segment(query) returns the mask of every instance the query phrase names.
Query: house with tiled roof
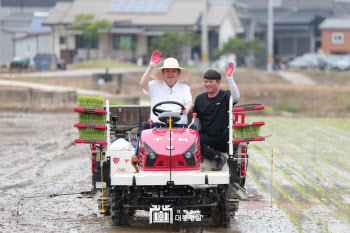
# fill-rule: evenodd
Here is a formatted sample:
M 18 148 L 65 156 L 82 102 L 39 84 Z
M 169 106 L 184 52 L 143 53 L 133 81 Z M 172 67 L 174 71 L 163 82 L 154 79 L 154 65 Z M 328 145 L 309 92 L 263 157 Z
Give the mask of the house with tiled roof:
M 1 0 L 0 15 L 1 30 L 0 31 L 0 64 L 8 63 L 16 56 L 22 56 L 25 50 L 27 55 L 28 52 L 33 50 L 36 46 L 27 46 L 20 48 L 16 47 L 16 42 L 19 37 L 22 42 L 24 37 L 28 36 L 28 31 L 35 28 L 30 29 L 35 12 L 49 12 L 58 1 L 71 2 L 74 0 L 7 0 Z M 16 52 L 21 53 L 16 55 Z M 30 31 L 29 34 L 33 35 Z M 41 45 L 40 41 L 38 45 Z M 17 43 L 18 46 L 21 43 Z
M 325 53 L 330 54 L 341 54 L 350 53 L 350 15 L 340 17 L 331 17 L 326 19 L 321 23 L 319 27 L 321 31 L 322 39 L 322 49 Z
M 278 55 L 281 57 L 292 58 L 310 52 L 317 52 L 321 45 L 321 32 L 318 26 L 326 18 L 334 14 L 338 5 L 332 0 L 274 0 L 274 46 L 274 55 Z M 248 6 L 250 15 L 253 21 L 255 21 L 255 36 L 267 42 L 268 0 L 240 0 Z
M 87 57 L 87 45 L 82 41 L 81 32 L 72 30 L 71 31 L 70 26 L 74 21 L 76 15 L 84 13 L 90 13 L 94 14 L 96 20 L 105 19 L 112 23 L 113 27 L 109 32 L 105 32 L 96 42 L 90 52 L 90 58 L 110 58 L 120 60 L 134 60 L 135 58 L 142 57 L 147 54 L 151 39 L 156 36 L 161 36 L 167 31 L 174 31 L 182 33 L 193 29 L 200 30 L 201 26 L 202 9 L 203 3 L 201 0 L 165 0 L 161 1 L 143 0 L 76 0 L 73 2 L 58 2 L 44 23 L 52 28 L 53 37 L 53 52 L 58 56 L 67 59 L 73 55 L 83 58 Z M 243 32 L 243 28 L 235 10 L 230 3 L 218 3 L 216 4 L 209 4 L 208 11 L 209 47 L 209 58 L 212 57 L 213 50 L 221 46 L 231 37 Z M 189 58 L 196 50 L 200 55 L 200 47 L 192 48 L 192 54 L 188 54 Z M 125 45 L 129 46 L 129 49 L 125 49 Z
M 42 24 L 45 20 L 49 12 L 35 12 L 34 15 L 30 14 L 31 18 L 29 21 L 30 23 L 26 29 L 25 33 L 19 36 L 13 37 L 14 49 L 14 53 L 16 57 L 29 58 L 30 60 L 30 64 L 33 64 L 33 59 L 37 53 L 51 53 L 51 27 L 43 26 Z

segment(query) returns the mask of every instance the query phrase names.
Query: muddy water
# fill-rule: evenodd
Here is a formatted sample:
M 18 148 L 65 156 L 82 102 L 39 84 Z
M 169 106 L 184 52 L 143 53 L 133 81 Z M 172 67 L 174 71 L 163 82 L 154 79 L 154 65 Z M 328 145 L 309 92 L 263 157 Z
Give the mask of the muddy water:
M 297 227 L 292 224 L 286 214 L 275 206 L 271 208 L 268 197 L 259 192 L 257 186 L 251 179 L 247 179 L 247 191 L 252 200 L 241 202 L 235 217 L 231 219 L 231 229 L 226 229 L 213 227 L 210 220 L 205 219 L 199 223 L 186 222 L 169 225 L 148 223 L 147 213 L 142 217 L 134 218 L 130 227 L 111 227 L 108 216 L 103 216 L 98 212 L 97 203 L 89 199 L 78 199 L 79 195 L 70 195 L 51 197 L 46 195 L 77 193 L 90 190 L 91 172 L 89 146 L 71 143 L 77 138 L 78 132 L 73 126 L 78 120 L 77 114 L 37 114 L 15 113 L 0 113 L 0 232 L 136 232 L 262 232 L 298 232 Z M 19 212 L 17 216 L 17 204 L 20 199 Z

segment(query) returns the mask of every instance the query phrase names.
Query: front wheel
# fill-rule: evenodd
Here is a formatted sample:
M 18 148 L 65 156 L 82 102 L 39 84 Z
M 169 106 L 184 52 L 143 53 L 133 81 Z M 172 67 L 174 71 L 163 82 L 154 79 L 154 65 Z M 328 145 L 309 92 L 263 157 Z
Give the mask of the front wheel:
M 130 216 L 127 209 L 124 206 L 124 201 L 114 190 L 111 194 L 111 201 L 110 206 L 111 206 L 110 210 L 111 216 L 111 222 L 112 226 L 122 226 L 129 225 L 129 220 Z
M 211 210 L 211 216 L 215 226 L 229 228 L 230 226 L 230 207 L 229 194 L 228 185 L 225 185 L 220 191 L 217 197 L 217 206 Z

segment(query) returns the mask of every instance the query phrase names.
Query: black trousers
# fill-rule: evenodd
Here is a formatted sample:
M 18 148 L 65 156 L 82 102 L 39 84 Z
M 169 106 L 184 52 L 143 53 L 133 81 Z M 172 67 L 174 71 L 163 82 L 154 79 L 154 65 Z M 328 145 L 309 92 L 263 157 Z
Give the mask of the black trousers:
M 228 152 L 228 142 L 229 138 L 228 135 L 222 134 L 224 135 L 208 135 L 200 133 L 200 141 L 201 145 L 204 144 L 205 144 L 217 151 Z
M 201 153 L 202 157 L 212 160 L 213 160 L 217 159 L 220 152 L 224 152 L 228 153 L 229 151 L 229 147 L 228 140 L 229 142 L 229 137 L 228 133 L 225 133 L 221 135 L 208 135 L 200 133 L 199 136 L 200 134 Z M 236 158 L 239 145 L 240 144 L 234 143 L 233 146 L 233 154 Z

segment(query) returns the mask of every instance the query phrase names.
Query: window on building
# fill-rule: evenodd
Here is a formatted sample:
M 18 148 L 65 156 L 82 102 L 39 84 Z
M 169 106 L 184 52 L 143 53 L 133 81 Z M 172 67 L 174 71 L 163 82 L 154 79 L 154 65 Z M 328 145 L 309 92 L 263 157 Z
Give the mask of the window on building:
M 134 35 L 114 35 L 113 38 L 113 46 L 114 50 L 128 50 L 135 49 L 136 47 L 137 41 L 137 37 Z
M 60 44 L 65 44 L 66 42 L 65 37 L 64 36 L 60 36 L 59 41 Z
M 90 49 L 91 48 L 95 49 L 98 48 L 98 38 L 91 40 L 89 40 L 85 38 L 80 35 L 77 35 L 76 38 L 76 48 L 87 48 L 89 47 L 89 43 L 91 43 L 90 45 Z
M 331 38 L 332 43 L 335 44 L 343 44 L 344 42 L 344 33 L 340 32 L 333 32 Z

